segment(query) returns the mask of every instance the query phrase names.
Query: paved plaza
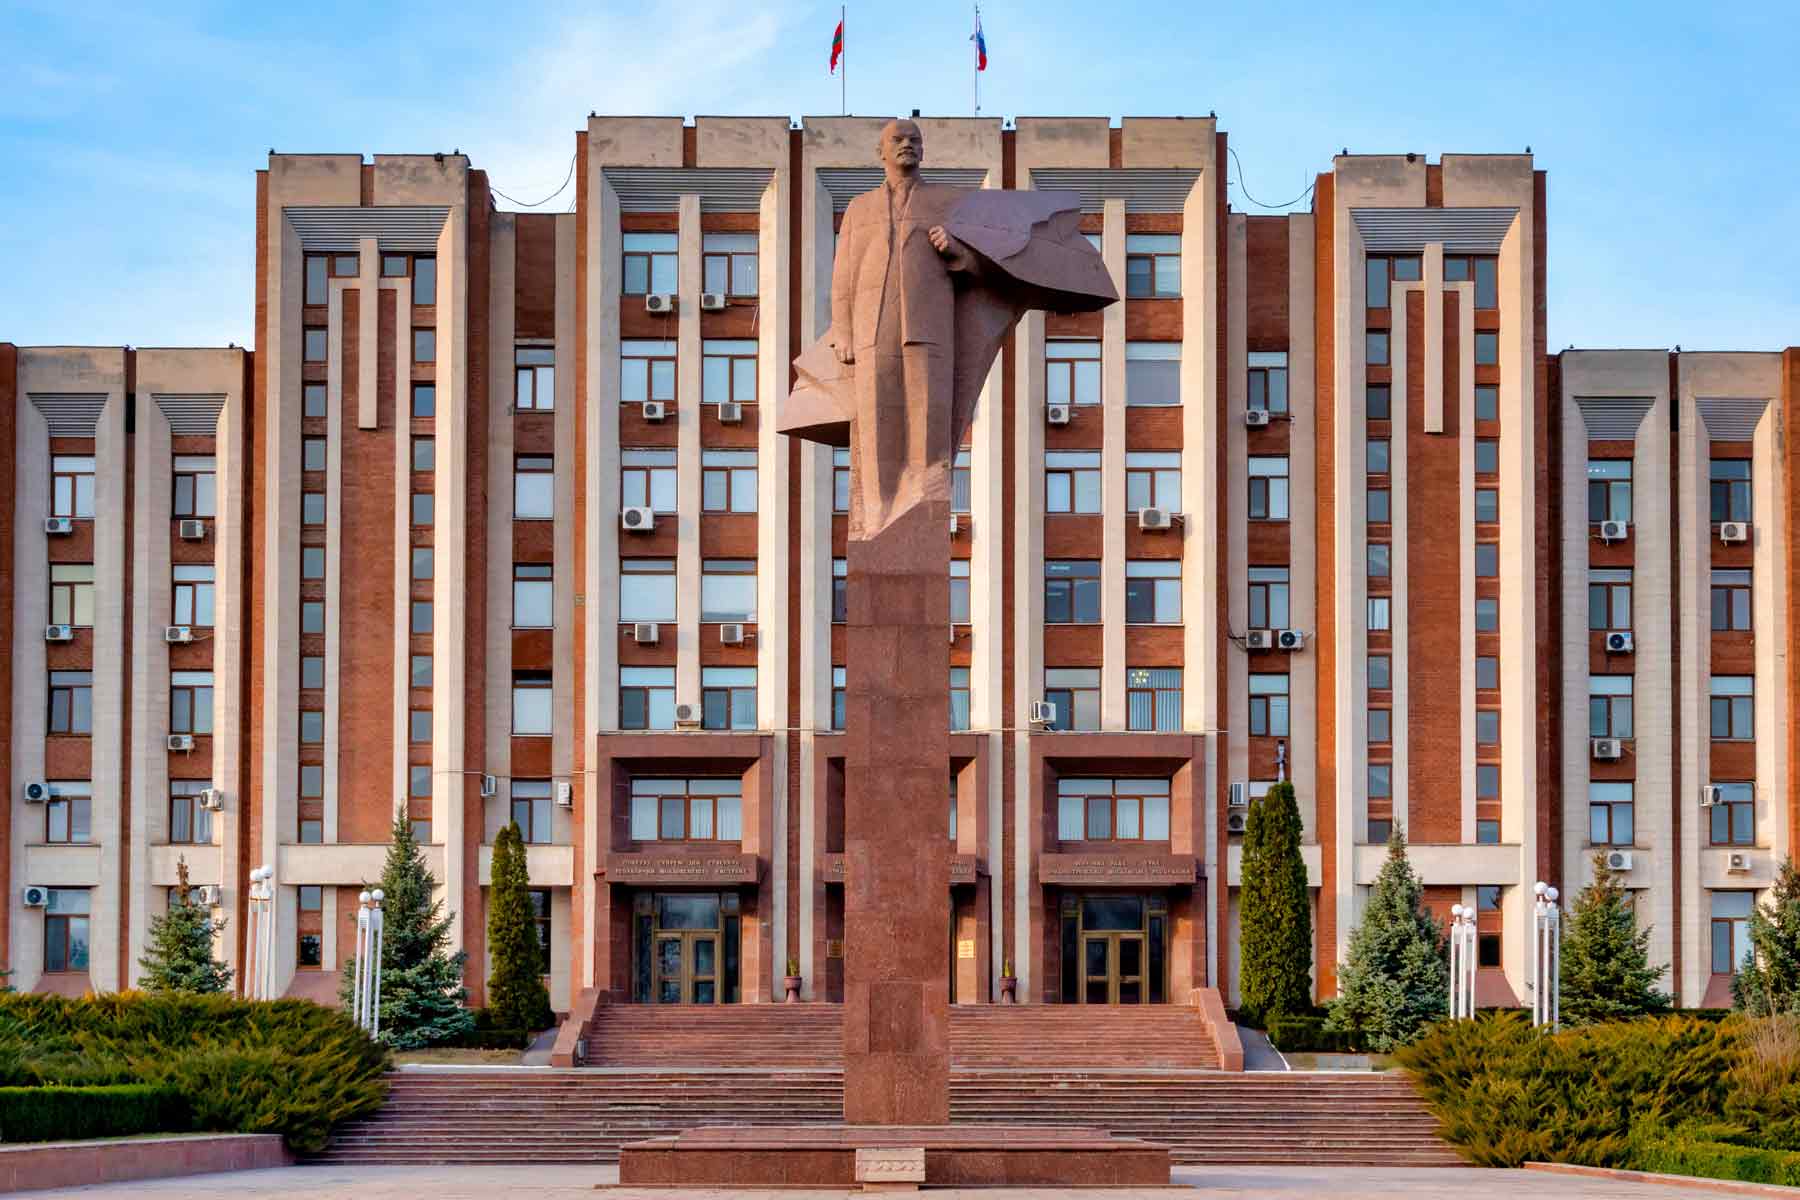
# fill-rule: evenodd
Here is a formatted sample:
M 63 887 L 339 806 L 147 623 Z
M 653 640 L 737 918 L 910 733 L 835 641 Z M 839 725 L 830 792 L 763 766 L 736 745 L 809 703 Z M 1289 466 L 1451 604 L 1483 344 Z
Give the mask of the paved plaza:
M 21 1193 L 21 1197 L 190 1197 L 196 1200 L 403 1200 L 485 1200 L 514 1194 L 544 1200 L 574 1200 L 604 1188 L 607 1200 L 641 1196 L 648 1200 L 712 1197 L 747 1200 L 784 1194 L 776 1192 L 631 1189 L 616 1188 L 617 1167 L 543 1166 L 332 1167 L 310 1166 Z M 1026 1200 L 1039 1195 L 1071 1198 L 1084 1195 L 1120 1200 L 1136 1197 L 1255 1197 L 1261 1200 L 1389 1200 L 1396 1197 L 1454 1197 L 1458 1200 L 1551 1200 L 1562 1197 L 1670 1199 L 1685 1196 L 1718 1196 L 1716 1191 L 1535 1172 L 1453 1169 L 1222 1167 L 1213 1169 L 1177 1168 L 1175 1188 L 1090 1191 L 1028 1189 L 1004 1191 L 1007 1200 Z M 933 1190 L 933 1200 L 953 1200 L 973 1192 Z M 839 1193 L 815 1191 L 784 1193 L 825 1200 Z

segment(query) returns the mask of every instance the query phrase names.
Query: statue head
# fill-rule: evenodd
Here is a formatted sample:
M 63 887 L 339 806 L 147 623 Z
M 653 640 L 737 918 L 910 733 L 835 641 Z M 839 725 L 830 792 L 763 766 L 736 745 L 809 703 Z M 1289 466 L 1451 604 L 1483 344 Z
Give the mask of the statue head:
M 883 126 L 880 136 L 879 149 L 880 158 L 890 178 L 897 176 L 915 176 L 923 159 L 923 137 L 916 123 L 908 119 L 895 119 Z

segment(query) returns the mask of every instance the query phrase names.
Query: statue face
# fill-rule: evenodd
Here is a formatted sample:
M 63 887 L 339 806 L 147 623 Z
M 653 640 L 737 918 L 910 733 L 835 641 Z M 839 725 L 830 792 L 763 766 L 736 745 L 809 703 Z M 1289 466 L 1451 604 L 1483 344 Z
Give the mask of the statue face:
M 880 153 L 882 161 L 887 167 L 906 173 L 916 171 L 923 158 L 923 148 L 922 135 L 917 125 L 909 120 L 895 120 L 888 123 L 882 130 L 880 141 Z

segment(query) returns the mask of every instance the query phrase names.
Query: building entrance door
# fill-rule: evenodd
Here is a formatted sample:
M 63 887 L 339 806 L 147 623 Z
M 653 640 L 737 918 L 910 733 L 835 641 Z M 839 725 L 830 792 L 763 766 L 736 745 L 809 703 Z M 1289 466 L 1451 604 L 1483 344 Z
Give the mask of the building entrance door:
M 740 923 L 738 897 L 733 893 L 657 893 L 638 895 L 634 905 L 635 943 L 634 1000 L 639 1003 L 664 1004 L 715 1004 L 739 1002 Z
M 1164 896 L 1130 894 L 1063 895 L 1061 902 L 1062 932 L 1062 999 L 1064 1003 L 1132 1005 L 1166 1002 L 1168 906 Z
M 1084 983 L 1083 1003 L 1092 1004 L 1139 1004 L 1144 1002 L 1144 938 L 1142 934 L 1130 933 L 1094 934 L 1082 934 Z

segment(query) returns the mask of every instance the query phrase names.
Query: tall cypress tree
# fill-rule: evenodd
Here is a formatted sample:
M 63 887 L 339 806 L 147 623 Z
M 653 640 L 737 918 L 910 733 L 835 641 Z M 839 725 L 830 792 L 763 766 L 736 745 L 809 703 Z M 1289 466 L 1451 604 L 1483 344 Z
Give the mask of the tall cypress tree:
M 487 937 L 492 969 L 488 985 L 488 1015 L 495 1028 L 538 1030 L 549 1027 L 554 1020 L 542 975 L 544 968 L 530 896 L 525 850 L 518 824 L 509 822 L 494 841 L 487 919 Z
M 1755 960 L 1733 976 L 1734 1003 L 1737 1008 L 1761 1016 L 1800 1012 L 1800 875 L 1791 856 L 1783 859 L 1767 905 L 1756 905 L 1749 920 L 1749 934 Z
M 148 932 L 149 943 L 146 954 L 138 962 L 143 971 L 139 983 L 148 992 L 225 993 L 231 988 L 231 972 L 213 956 L 214 934 L 224 925 L 222 920 L 215 922 L 209 910 L 192 901 L 188 869 L 183 858 L 178 860 L 178 881 L 165 914 L 152 918 Z
M 1301 850 L 1303 826 L 1293 784 L 1282 781 L 1251 802 L 1243 848 L 1240 901 L 1240 1015 L 1250 1025 L 1261 1028 L 1278 1015 L 1306 1013 L 1311 1007 L 1313 993 L 1311 976 L 1312 928 L 1307 873 Z
M 1423 904 L 1423 886 L 1406 857 L 1406 839 L 1400 824 L 1394 823 L 1388 844 L 1388 855 L 1367 902 L 1360 924 L 1351 936 L 1347 957 L 1339 972 L 1340 997 L 1330 1002 L 1326 1029 L 1351 1034 L 1371 1051 L 1387 1052 L 1412 1040 L 1425 1026 L 1448 1015 L 1448 943 L 1442 926 Z
M 1639 929 L 1631 900 L 1616 874 L 1607 866 L 1603 852 L 1594 856 L 1595 879 L 1578 894 L 1567 917 L 1562 939 L 1560 981 L 1560 1011 L 1562 1020 L 1572 1026 L 1626 1019 L 1667 1010 L 1671 998 L 1655 986 L 1665 971 L 1650 964 L 1648 950 L 1650 927 Z

